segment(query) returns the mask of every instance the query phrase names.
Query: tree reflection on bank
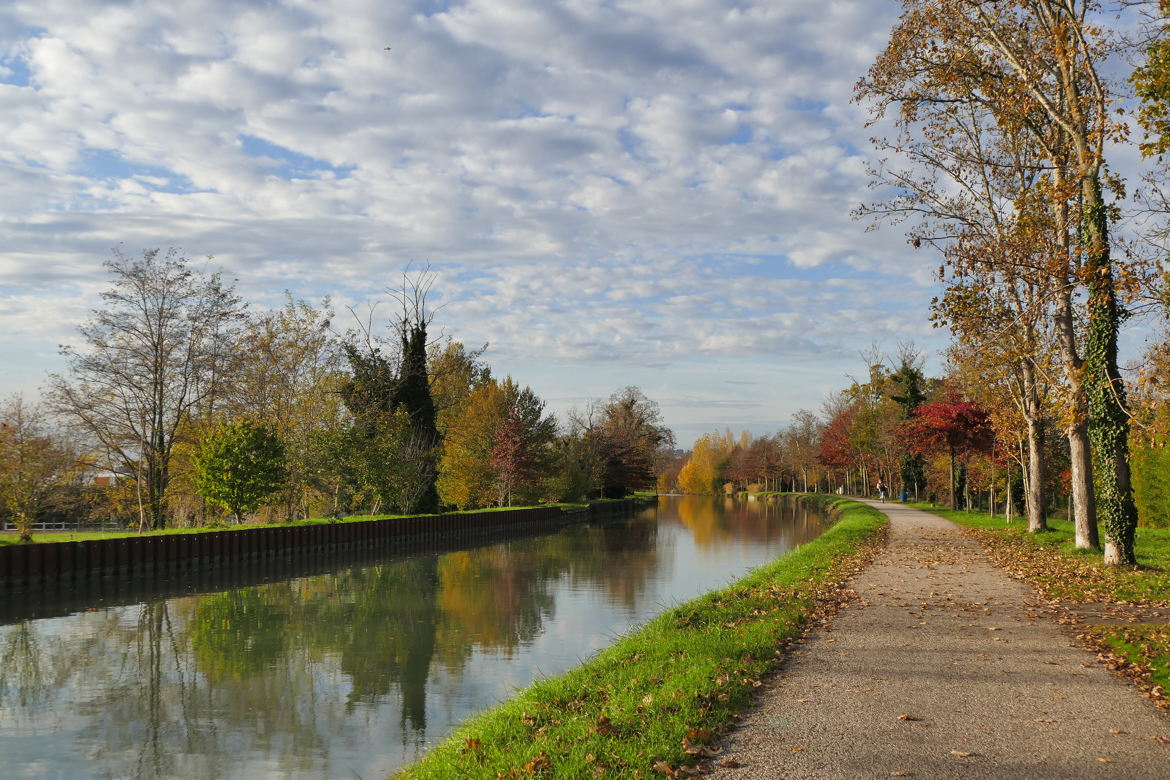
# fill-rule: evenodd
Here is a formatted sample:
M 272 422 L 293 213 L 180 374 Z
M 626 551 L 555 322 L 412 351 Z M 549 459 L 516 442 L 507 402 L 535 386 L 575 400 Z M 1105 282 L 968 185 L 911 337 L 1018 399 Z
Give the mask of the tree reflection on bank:
M 753 566 L 815 533 L 820 520 L 794 522 L 783 505 L 683 499 L 624 521 L 571 527 L 557 534 L 438 555 L 424 555 L 312 577 L 0 627 L 0 748 L 22 771 L 49 761 L 54 773 L 148 776 L 219 777 L 265 773 L 318 776 L 383 774 L 411 759 L 458 720 L 508 694 L 510 678 L 523 685 L 535 675 L 556 673 L 609 641 L 632 620 L 643 621 L 670 601 L 721 545 L 756 549 Z M 36 736 L 68 733 L 72 748 L 47 757 Z M 586 635 L 581 648 L 566 647 L 549 629 L 555 632 Z M 712 569 L 710 586 L 722 584 L 730 574 Z

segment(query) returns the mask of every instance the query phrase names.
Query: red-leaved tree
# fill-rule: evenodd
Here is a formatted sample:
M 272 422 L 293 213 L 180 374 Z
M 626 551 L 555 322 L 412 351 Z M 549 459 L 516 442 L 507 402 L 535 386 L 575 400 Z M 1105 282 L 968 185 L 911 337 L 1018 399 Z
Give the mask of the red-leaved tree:
M 956 485 L 956 464 L 958 460 L 978 452 L 990 452 L 994 438 L 987 413 L 975 403 L 961 400 L 956 393 L 948 392 L 945 400 L 921 405 L 913 413 L 899 428 L 899 435 L 905 445 L 917 454 L 946 451 L 949 457 L 951 509 L 958 509 Z

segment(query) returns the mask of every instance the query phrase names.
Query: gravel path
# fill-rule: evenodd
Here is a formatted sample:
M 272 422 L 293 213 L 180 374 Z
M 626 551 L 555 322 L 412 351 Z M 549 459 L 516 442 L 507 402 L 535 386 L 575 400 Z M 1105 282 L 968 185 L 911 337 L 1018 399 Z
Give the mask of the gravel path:
M 758 705 L 724 741 L 725 751 L 716 758 L 715 778 L 883 778 L 887 777 L 966 778 L 1170 778 L 1170 746 L 1153 738 L 1170 736 L 1170 721 L 1145 699 L 1101 666 L 1090 653 L 1072 646 L 1027 586 L 1012 580 L 994 567 L 976 542 L 963 537 L 952 522 L 899 504 L 869 502 L 891 517 L 890 545 L 852 584 L 860 598 L 796 649 L 786 668 L 764 687 Z

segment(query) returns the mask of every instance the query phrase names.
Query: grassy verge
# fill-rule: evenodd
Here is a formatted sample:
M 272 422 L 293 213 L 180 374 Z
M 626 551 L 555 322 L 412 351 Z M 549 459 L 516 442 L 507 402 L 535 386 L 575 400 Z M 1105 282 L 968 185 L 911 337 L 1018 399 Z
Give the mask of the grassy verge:
M 809 620 L 833 608 L 844 596 L 838 585 L 860 567 L 884 536 L 886 518 L 867 506 L 844 500 L 834 500 L 841 519 L 817 539 L 755 571 L 741 581 L 670 610 L 567 674 L 535 683 L 514 698 L 467 722 L 417 764 L 400 772 L 402 778 L 496 778 L 559 777 L 564 778 L 678 776 L 713 755 L 707 744 L 732 722 L 734 714 L 748 705 L 760 678 L 777 668 L 785 641 L 796 637 Z
M 406 517 L 410 515 L 390 514 L 348 516 L 338 520 L 330 518 L 312 518 L 294 521 L 263 524 L 226 525 L 219 524 L 197 527 L 172 528 L 142 532 L 127 530 L 103 532 L 33 532 L 33 543 L 69 542 L 142 536 L 161 536 L 179 534 L 204 533 L 214 531 L 244 531 L 261 528 L 284 527 L 327 524 L 337 522 L 346 523 Z M 517 507 L 491 507 L 443 514 L 459 514 L 504 511 L 537 508 L 537 506 Z M 20 543 L 15 532 L 0 533 L 0 546 Z M 586 508 L 589 504 L 543 504 L 538 507 Z M 619 500 L 615 499 L 599 499 L 589 503 L 596 504 Z
M 1030 535 L 1021 519 L 1007 525 L 1005 518 L 922 505 L 918 507 L 952 520 L 965 527 L 987 548 L 995 561 L 1016 577 L 1030 583 L 1046 597 L 1059 602 L 1096 605 L 1093 610 L 1127 618 L 1142 608 L 1170 608 L 1170 529 L 1138 528 L 1135 546 L 1139 567 L 1116 567 L 1103 564 L 1100 552 L 1076 550 L 1072 522 L 1050 520 L 1051 531 Z M 1166 694 L 1170 689 L 1170 625 L 1133 622 L 1126 625 L 1077 624 L 1078 639 L 1091 647 L 1113 654 L 1107 665 L 1132 679 L 1163 707 L 1170 709 Z

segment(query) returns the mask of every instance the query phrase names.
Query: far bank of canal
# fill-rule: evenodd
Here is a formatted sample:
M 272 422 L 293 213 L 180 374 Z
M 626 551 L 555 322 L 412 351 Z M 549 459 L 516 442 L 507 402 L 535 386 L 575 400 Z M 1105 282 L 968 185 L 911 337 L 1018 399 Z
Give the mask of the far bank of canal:
M 74 615 L 0 625 L 0 748 L 11 776 L 255 777 L 383 777 L 415 759 L 464 719 L 511 696 L 530 682 L 565 671 L 664 609 L 722 586 L 821 533 L 826 519 L 808 504 L 795 501 L 757 502 L 695 497 L 668 497 L 636 515 L 565 528 L 555 533 L 441 553 L 427 552 L 345 564 L 330 573 L 275 581 L 260 585 L 117 606 L 92 605 Z

